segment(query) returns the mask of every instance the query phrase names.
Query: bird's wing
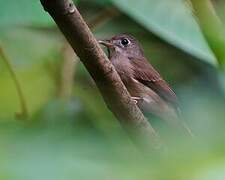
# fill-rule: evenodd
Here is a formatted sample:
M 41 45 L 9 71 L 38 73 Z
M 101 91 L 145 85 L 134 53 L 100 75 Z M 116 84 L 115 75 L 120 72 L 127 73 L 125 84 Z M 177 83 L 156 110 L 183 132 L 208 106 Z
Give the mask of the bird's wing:
M 159 73 L 157 72 L 145 58 L 140 59 L 138 58 L 131 58 L 133 57 L 129 58 L 133 68 L 133 77 L 140 82 L 145 85 L 152 89 L 155 92 L 163 99 L 168 103 L 172 105 L 176 108 L 178 108 L 178 101 L 176 95 L 169 86 L 166 82 L 167 81 L 163 80 Z

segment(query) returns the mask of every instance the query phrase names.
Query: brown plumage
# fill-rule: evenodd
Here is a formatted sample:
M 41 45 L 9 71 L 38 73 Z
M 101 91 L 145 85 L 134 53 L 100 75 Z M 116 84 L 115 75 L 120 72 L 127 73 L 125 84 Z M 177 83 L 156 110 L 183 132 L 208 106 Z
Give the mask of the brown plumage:
M 136 39 L 130 35 L 122 34 L 113 37 L 109 40 L 100 41 L 98 42 L 104 45 L 108 48 L 109 58 L 122 80 L 132 97 L 137 103 L 140 109 L 144 112 L 149 112 L 177 126 L 181 127 L 190 134 L 192 133 L 185 124 L 179 120 L 179 110 L 178 101 L 176 95 L 167 83 L 153 67 L 144 56 L 144 52 Z

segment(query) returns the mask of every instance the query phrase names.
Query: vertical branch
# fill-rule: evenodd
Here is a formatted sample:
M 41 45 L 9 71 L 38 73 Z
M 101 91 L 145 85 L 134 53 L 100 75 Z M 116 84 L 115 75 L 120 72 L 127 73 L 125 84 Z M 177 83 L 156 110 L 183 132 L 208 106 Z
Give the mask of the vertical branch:
M 21 86 L 18 79 L 17 80 L 17 76 L 9 60 L 6 56 L 2 48 L 0 46 L 0 58 L 1 56 L 6 65 L 13 80 L 17 91 L 20 103 L 21 108 L 21 112 L 17 112 L 16 114 L 18 118 L 26 118 L 28 117 L 28 113 L 25 97 L 22 90 Z
M 133 140 L 134 142 L 143 147 L 149 147 L 149 145 L 157 148 L 161 146 L 161 143 L 158 136 L 150 124 L 145 118 L 140 110 L 132 100 L 127 90 L 123 84 L 119 76 L 105 54 L 104 53 L 86 24 L 75 6 L 71 0 L 41 0 L 42 5 L 46 11 L 50 14 L 72 47 L 83 63 L 94 80 L 102 95 L 108 108 L 110 109 Z

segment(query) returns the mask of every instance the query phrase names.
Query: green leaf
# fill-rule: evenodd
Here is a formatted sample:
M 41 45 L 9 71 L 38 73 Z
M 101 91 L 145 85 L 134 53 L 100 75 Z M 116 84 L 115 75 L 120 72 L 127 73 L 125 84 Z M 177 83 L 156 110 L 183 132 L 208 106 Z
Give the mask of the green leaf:
M 39 0 L 10 0 L 8 1 L 0 0 L 0 5 L 1 3 L 0 10 L 0 26 L 17 25 L 35 25 L 39 26 L 40 25 L 44 26 L 53 24 L 53 22 L 50 17 L 44 10 L 41 5 Z
M 49 16 L 47 12 L 45 12 L 40 2 L 40 0 L 7 0 L 9 1 L 0 0 L 0 5 L 1 3 L 0 10 L 0 26 L 20 25 L 24 25 L 45 26 L 50 26 L 54 25 L 54 23 L 50 16 Z M 76 0 L 74 1 L 77 2 Z
M 46 55 L 47 55 L 51 54 L 54 50 L 55 53 L 55 48 L 59 52 L 63 42 L 59 35 L 53 31 L 43 30 L 31 28 L 22 28 L 14 27 L 16 28 L 8 29 L 8 28 L 3 31 L 0 30 L 0 45 L 4 50 L 8 57 L 17 67 L 23 68 L 47 62 L 46 61 Z M 1 67 L 2 61 L 0 61 L 0 69 L 1 71 Z
M 225 23 L 225 2 L 222 0 L 218 0 L 220 1 L 212 1 L 212 2 L 217 13 L 222 22 Z
M 55 87 L 54 81 L 50 75 L 49 68 L 51 64 L 55 65 L 59 61 L 60 57 L 58 54 L 62 45 L 60 38 L 57 38 L 57 33 L 32 29 L 15 28 L 5 31 L 1 31 L 0 44 L 6 55 L 13 67 L 19 80 L 23 90 L 27 104 L 30 115 L 37 110 L 44 104 L 54 95 Z M 0 100 L 2 103 L 0 106 L 0 121 L 4 120 L 9 117 L 14 117 L 14 113 L 20 110 L 20 107 L 18 99 L 18 95 L 16 91 L 15 86 L 10 75 L 7 67 L 4 62 L 0 56 L 0 83 L 2 86 L 0 90 Z
M 198 58 L 211 64 L 216 64 L 215 57 L 212 52 L 209 48 L 202 34 L 200 29 L 193 16 L 189 5 L 183 0 L 142 0 L 138 1 L 134 0 L 112 0 L 113 3 L 121 10 L 127 14 L 138 22 L 146 28 L 157 35 L 171 44 Z

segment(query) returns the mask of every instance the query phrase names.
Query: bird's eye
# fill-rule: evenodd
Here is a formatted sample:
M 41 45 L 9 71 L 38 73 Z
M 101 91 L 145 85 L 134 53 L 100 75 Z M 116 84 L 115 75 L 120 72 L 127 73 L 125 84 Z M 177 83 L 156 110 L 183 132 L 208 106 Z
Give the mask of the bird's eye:
M 124 38 L 121 40 L 121 44 L 124 46 L 128 45 L 130 42 L 128 39 Z

